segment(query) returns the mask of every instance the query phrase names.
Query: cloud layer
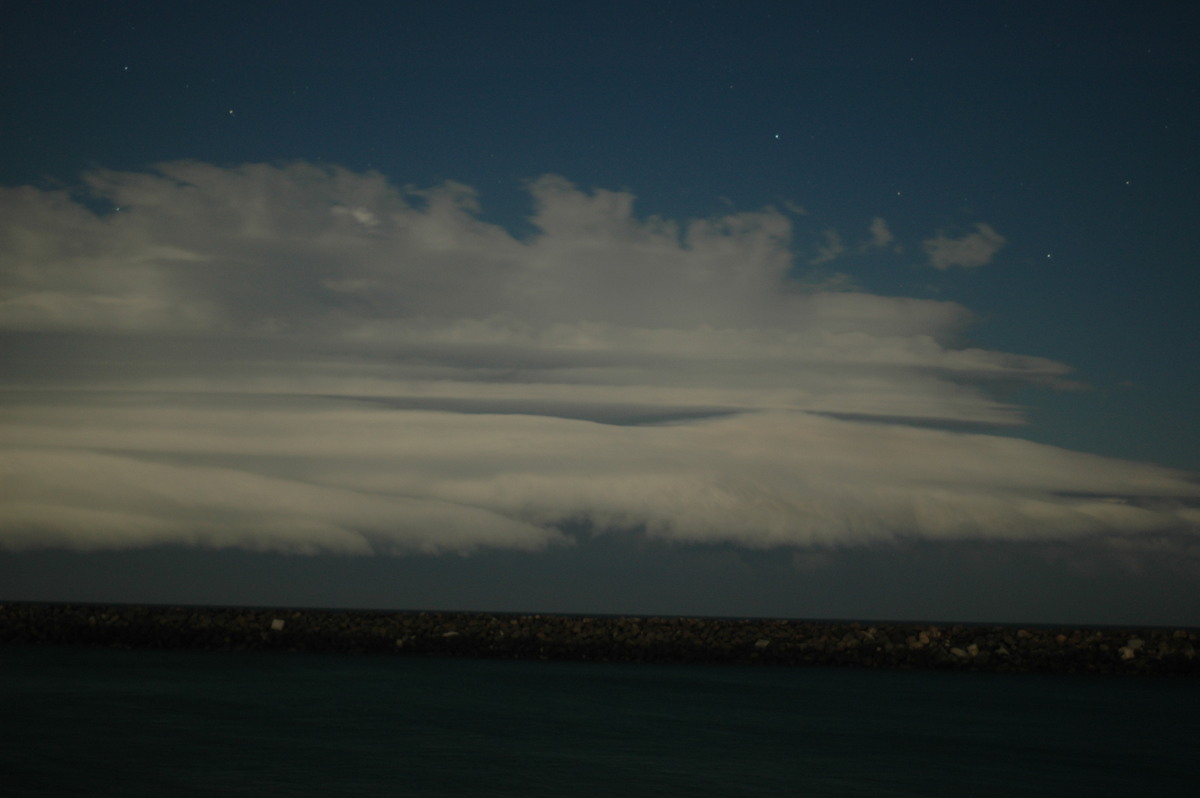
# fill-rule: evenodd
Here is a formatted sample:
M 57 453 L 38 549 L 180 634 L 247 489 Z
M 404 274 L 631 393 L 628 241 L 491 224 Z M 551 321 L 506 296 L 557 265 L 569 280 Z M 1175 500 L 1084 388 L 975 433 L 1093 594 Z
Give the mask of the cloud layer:
M 523 239 L 481 219 L 476 192 L 460 184 L 401 189 L 380 176 L 306 165 L 221 167 L 180 161 L 143 173 L 96 172 L 86 177 L 89 198 L 29 187 L 0 189 L 0 330 L 9 362 L 0 417 L 0 547 L 116 548 L 171 543 L 309 552 L 469 551 L 482 546 L 533 549 L 571 543 L 561 528 L 632 529 L 675 541 L 735 543 L 752 547 L 857 545 L 900 538 L 1042 540 L 1196 530 L 1197 482 L 1179 471 L 1088 456 L 1010 438 L 930 428 L 948 424 L 1022 424 L 1021 409 L 995 399 L 991 387 L 1018 384 L 1067 386 L 1068 367 L 1046 359 L 961 346 L 971 313 L 960 304 L 814 288 L 795 264 L 803 261 L 790 217 L 772 208 L 684 222 L 636 216 L 629 192 L 583 191 L 554 175 L 530 182 L 535 233 Z M 968 237 L 925 242 L 934 266 L 980 265 L 1004 242 L 983 223 Z M 874 219 L 868 249 L 900 251 L 884 219 Z M 97 214 L 96 200 L 120 209 Z

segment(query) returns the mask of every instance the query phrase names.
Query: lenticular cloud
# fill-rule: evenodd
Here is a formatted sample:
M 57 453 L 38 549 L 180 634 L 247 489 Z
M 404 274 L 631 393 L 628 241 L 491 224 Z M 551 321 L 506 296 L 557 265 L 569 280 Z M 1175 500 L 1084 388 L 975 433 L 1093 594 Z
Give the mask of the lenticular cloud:
M 936 426 L 1021 424 L 1021 409 L 993 398 L 993 384 L 1066 385 L 1067 366 L 1045 359 L 957 345 L 972 314 L 956 303 L 823 289 L 806 279 L 791 218 L 772 208 L 684 222 L 636 216 L 629 192 L 583 191 L 554 175 L 531 182 L 533 234 L 521 239 L 482 219 L 474 190 L 452 183 L 428 189 L 398 188 L 381 176 L 305 165 L 222 167 L 179 161 L 146 173 L 97 172 L 86 177 L 89 198 L 28 187 L 0 189 L 0 331 L 12 364 L 2 379 L 0 546 L 102 548 L 174 543 L 304 552 L 470 551 L 480 547 L 534 549 L 570 543 L 560 528 L 629 529 L 680 542 L 732 542 L 751 547 L 862 545 L 899 538 L 1057 539 L 1196 530 L 1197 483 L 1184 473 Z M 121 211 L 95 212 L 101 200 Z

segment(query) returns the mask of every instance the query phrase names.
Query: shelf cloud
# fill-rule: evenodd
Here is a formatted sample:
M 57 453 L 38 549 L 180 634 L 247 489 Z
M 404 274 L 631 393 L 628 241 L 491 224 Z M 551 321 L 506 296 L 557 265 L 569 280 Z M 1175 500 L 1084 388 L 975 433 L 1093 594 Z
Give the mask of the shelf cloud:
M 962 344 L 974 316 L 958 303 L 822 288 L 805 277 L 792 217 L 772 208 L 683 221 L 638 216 L 630 192 L 582 189 L 552 174 L 529 182 L 532 233 L 522 238 L 484 220 L 477 191 L 455 182 L 428 188 L 399 187 L 381 175 L 304 164 L 223 166 L 173 161 L 144 172 L 96 171 L 81 189 L 0 188 L 0 333 L 6 357 L 0 424 L 0 547 L 99 549 L 173 544 L 311 553 L 467 553 L 482 548 L 540 549 L 573 544 L 568 529 L 633 531 L 678 543 L 728 543 L 754 548 L 859 546 L 901 539 L 1050 541 L 1162 533 L 1195 535 L 1200 484 L 1188 473 L 1059 449 L 1010 436 L 1025 420 L 1020 407 L 997 398 L 1011 385 L 1075 388 L 1067 364 Z M 938 269 L 986 264 L 1005 241 L 985 223 L 963 239 L 933 238 L 923 248 Z M 883 218 L 870 225 L 876 256 L 900 258 L 902 250 Z

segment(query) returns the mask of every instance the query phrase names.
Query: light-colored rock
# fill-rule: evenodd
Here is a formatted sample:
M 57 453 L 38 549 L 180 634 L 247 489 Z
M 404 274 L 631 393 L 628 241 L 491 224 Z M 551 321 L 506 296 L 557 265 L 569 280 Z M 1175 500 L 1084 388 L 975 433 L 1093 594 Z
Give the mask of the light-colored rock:
M 755 648 L 759 649 L 763 649 L 767 648 L 770 644 L 770 640 L 766 639 L 760 639 L 755 642 Z
M 271 629 L 274 631 L 279 631 L 283 629 L 285 625 L 285 620 L 277 618 L 272 620 L 271 625 Z

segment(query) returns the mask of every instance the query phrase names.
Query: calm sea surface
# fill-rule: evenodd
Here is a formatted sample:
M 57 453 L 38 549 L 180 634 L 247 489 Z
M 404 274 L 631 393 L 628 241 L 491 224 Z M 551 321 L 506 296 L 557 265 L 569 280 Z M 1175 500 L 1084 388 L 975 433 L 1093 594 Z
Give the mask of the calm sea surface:
M 1189 680 L 803 669 L 483 661 L 257 653 L 144 652 L 0 647 L 0 793 L 6 796 L 208 796 L 830 796 L 1199 795 L 1200 772 L 1200 683 Z

